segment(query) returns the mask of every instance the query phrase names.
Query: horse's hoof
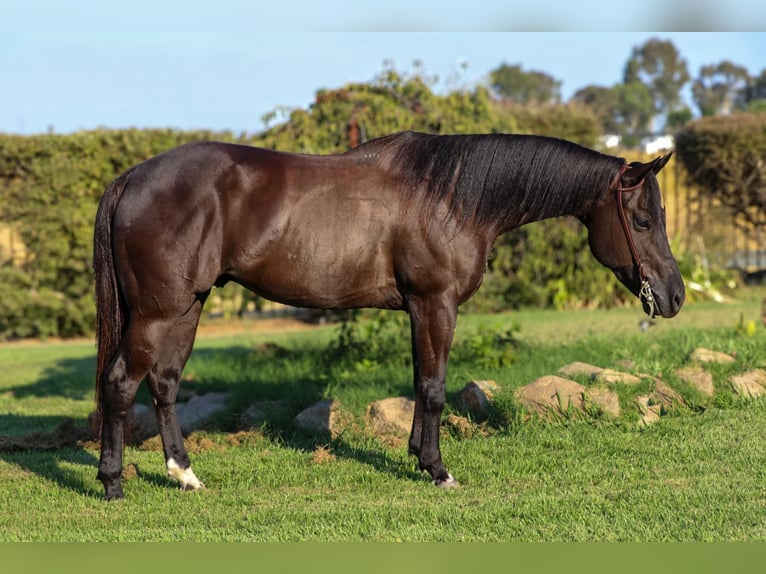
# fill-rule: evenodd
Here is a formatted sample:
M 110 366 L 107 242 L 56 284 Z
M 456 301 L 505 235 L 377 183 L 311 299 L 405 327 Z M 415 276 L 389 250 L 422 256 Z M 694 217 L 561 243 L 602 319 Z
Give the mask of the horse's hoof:
M 449 473 L 446 478 L 440 479 L 435 479 L 433 482 L 434 485 L 440 488 L 456 488 L 460 486 L 459 482 L 452 477 Z
M 114 489 L 110 491 L 105 493 L 105 500 L 110 501 L 121 500 L 125 498 L 124 494 L 121 488 L 117 489 Z
M 205 490 L 206 488 L 204 484 L 199 482 L 192 484 L 182 484 L 180 488 L 181 492 L 190 492 L 198 490 Z

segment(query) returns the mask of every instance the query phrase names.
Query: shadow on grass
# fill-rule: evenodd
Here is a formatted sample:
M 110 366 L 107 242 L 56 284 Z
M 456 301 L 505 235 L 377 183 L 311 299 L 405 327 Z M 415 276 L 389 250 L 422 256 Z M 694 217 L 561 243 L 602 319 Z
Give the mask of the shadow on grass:
M 23 385 L 7 388 L 4 392 L 9 393 L 16 398 L 41 397 L 59 397 L 68 399 L 81 400 L 94 396 L 95 356 L 90 357 L 61 359 L 45 369 L 39 379 L 32 384 Z
M 182 390 L 198 394 L 216 391 L 231 392 L 233 408 L 226 415 L 215 419 L 204 427 L 205 431 L 230 433 L 251 428 L 242 420 L 242 414 L 250 404 L 257 401 L 284 400 L 289 406 L 289 413 L 267 420 L 262 427 L 264 437 L 283 447 L 311 453 L 320 445 L 332 444 L 333 455 L 371 466 L 375 470 L 408 480 L 417 480 L 422 477 L 415 469 L 415 460 L 406 463 L 387 455 L 384 448 L 360 446 L 341 437 L 331 440 L 327 437 L 306 435 L 295 431 L 291 420 L 303 409 L 325 398 L 329 386 L 335 385 L 336 366 L 326 349 L 319 347 L 291 350 L 268 344 L 254 347 L 242 345 L 216 349 L 204 348 L 195 349 L 186 370 Z M 99 456 L 93 452 L 94 443 L 84 444 L 96 438 L 87 426 L 75 427 L 74 420 L 58 416 L 22 415 L 0 415 L 0 458 L 78 494 L 100 498 L 104 495 L 98 482 L 83 480 L 82 474 L 71 471 L 71 465 L 84 465 L 92 468 L 95 477 Z M 94 357 L 62 359 L 49 366 L 35 383 L 7 389 L 14 397 L 57 397 L 83 400 L 93 393 Z M 138 472 L 140 478 L 158 486 L 176 488 L 163 474 Z M 152 401 L 143 383 L 136 401 L 148 404 Z M 409 385 L 402 385 L 402 395 L 409 391 Z

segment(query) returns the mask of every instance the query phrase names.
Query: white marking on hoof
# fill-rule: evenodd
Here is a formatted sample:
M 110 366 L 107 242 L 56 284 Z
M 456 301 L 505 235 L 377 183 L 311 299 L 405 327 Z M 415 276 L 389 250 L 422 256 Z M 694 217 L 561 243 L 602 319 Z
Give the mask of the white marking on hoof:
M 433 480 L 433 484 L 440 488 L 455 488 L 460 486 L 458 481 L 456 481 L 452 475 L 448 473 L 448 477 L 446 479 L 439 481 Z
M 198 479 L 190 467 L 182 470 L 175 460 L 171 458 L 167 462 L 167 470 L 168 476 L 180 483 L 180 489 L 183 491 L 191 491 L 205 488 L 204 484 Z

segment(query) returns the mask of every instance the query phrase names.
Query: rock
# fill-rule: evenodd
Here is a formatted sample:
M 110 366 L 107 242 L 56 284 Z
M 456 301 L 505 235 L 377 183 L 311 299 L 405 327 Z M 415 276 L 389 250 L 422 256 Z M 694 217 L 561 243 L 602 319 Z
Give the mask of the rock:
M 620 416 L 621 412 L 619 397 L 616 392 L 602 387 L 593 388 L 587 389 L 587 395 L 594 404 L 599 408 L 602 413 L 616 418 Z
M 758 398 L 766 393 L 766 372 L 762 368 L 732 376 L 730 380 L 732 387 L 736 394 L 745 398 Z
M 603 369 L 596 377 L 595 381 L 604 384 L 617 384 L 617 383 L 629 385 L 634 385 L 641 382 L 641 378 L 635 375 L 612 369 Z
M 365 417 L 367 425 L 376 435 L 381 435 L 393 433 L 398 434 L 406 434 L 410 432 L 413 420 L 415 403 L 414 399 L 403 397 L 393 397 L 374 402 L 368 405 Z
M 456 398 L 456 405 L 459 410 L 470 413 L 475 420 L 485 420 L 490 414 L 492 410 L 492 400 L 495 394 L 500 390 L 500 386 L 494 381 L 490 380 L 476 380 L 468 383 L 458 394 Z
M 338 418 L 339 402 L 332 399 L 326 399 L 315 404 L 300 412 L 294 419 L 294 423 L 297 428 L 306 432 L 316 434 L 328 434 L 335 436 L 338 430 Z
M 535 412 L 546 418 L 552 415 L 556 418 L 574 410 L 584 412 L 584 398 L 587 388 L 574 381 L 553 375 L 546 375 L 518 389 L 515 393 L 516 400 L 531 412 Z
M 720 363 L 732 363 L 735 359 L 730 355 L 720 352 L 704 348 L 697 348 L 690 354 L 689 359 L 691 361 L 705 363 L 713 362 Z
M 200 395 L 195 395 L 187 402 L 180 402 L 176 404 L 176 415 L 183 435 L 188 436 L 192 431 L 200 428 L 216 414 L 225 410 L 230 397 L 229 393 L 213 392 Z M 133 438 L 134 442 L 142 442 L 146 439 L 155 435 L 159 432 L 153 407 L 141 404 L 135 404 L 133 410 L 134 422 Z
M 187 403 L 178 403 L 176 406 L 176 411 L 180 426 L 183 434 L 186 435 L 199 428 L 216 414 L 225 410 L 229 397 L 229 393 L 217 392 L 213 392 L 202 395 L 193 396 Z
M 636 402 L 642 415 L 641 424 L 647 426 L 658 421 L 664 412 L 674 408 L 682 407 L 687 405 L 686 401 L 675 391 L 665 383 L 659 379 L 655 379 L 655 388 L 652 393 L 643 395 L 636 397 Z
M 660 420 L 662 408 L 662 406 L 658 404 L 650 404 L 652 401 L 652 395 L 648 394 L 636 397 L 636 402 L 642 415 L 640 423 L 644 426 L 648 426 Z
M 150 437 L 155 436 L 159 432 L 153 407 L 142 404 L 134 404 L 133 409 L 133 418 L 132 435 L 130 442 L 140 443 Z M 127 425 L 129 429 L 131 425 Z
M 564 377 L 584 376 L 592 380 L 600 373 L 604 370 L 603 368 L 583 362 L 577 361 L 561 367 L 557 372 Z
M 623 369 L 632 370 L 635 368 L 635 361 L 631 359 L 620 359 L 615 362 L 617 366 Z
M 674 390 L 661 380 L 655 378 L 655 388 L 651 395 L 650 394 L 652 402 L 659 405 L 666 410 L 678 407 L 683 407 L 687 406 L 686 401 Z
M 714 384 L 712 375 L 708 372 L 698 365 L 688 365 L 675 371 L 676 376 L 682 381 L 697 389 L 703 395 L 710 397 L 714 394 Z

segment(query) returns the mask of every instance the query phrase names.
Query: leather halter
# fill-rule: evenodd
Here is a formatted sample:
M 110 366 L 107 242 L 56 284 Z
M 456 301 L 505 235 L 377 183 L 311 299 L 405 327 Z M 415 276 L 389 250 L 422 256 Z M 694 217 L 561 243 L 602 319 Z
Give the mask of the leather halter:
M 640 300 L 645 301 L 649 311 L 650 320 L 654 318 L 656 310 L 653 293 L 650 285 L 643 268 L 643 264 L 639 256 L 631 233 L 628 224 L 623 204 L 622 193 L 636 190 L 643 186 L 645 182 L 645 177 L 634 185 L 626 187 L 622 186 L 622 177 L 629 168 L 629 164 L 623 164 L 620 168 L 617 177 L 616 192 L 618 208 L 618 212 L 622 226 L 633 260 L 637 266 L 641 283 L 641 287 L 638 295 Z

